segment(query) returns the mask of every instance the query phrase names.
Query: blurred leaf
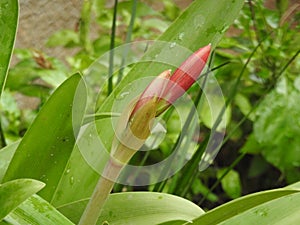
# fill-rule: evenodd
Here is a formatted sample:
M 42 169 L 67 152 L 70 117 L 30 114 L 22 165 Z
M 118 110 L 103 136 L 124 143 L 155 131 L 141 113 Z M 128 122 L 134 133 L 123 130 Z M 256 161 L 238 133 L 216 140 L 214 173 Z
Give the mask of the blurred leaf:
M 19 120 L 21 115 L 21 111 L 18 106 L 17 102 L 13 95 L 9 90 L 5 89 L 2 93 L 2 97 L 0 100 L 0 108 L 2 116 L 1 118 L 2 128 L 5 132 L 9 132 L 18 133 Z
M 136 15 L 137 17 L 152 16 L 158 16 L 161 14 L 155 10 L 154 10 L 149 6 L 146 3 L 138 1 L 137 4 Z M 122 2 L 119 2 L 118 5 L 118 10 L 125 10 L 130 13 L 132 8 L 133 1 L 126 1 Z
M 69 30 L 60 30 L 51 35 L 48 39 L 46 43 L 47 46 L 50 47 L 62 46 L 67 47 L 74 47 L 79 45 L 79 35 L 75 31 Z
M 190 221 L 205 212 L 203 210 L 193 203 L 185 199 L 170 194 L 150 192 L 124 192 L 122 193 L 111 194 L 103 209 L 103 211 L 99 219 L 97 224 L 103 224 L 106 220 L 110 225 L 125 224 L 136 224 L 151 225 L 166 222 L 172 220 L 179 220 Z M 66 205 L 58 209 L 75 223 L 79 221 L 81 213 L 88 201 L 84 200 Z
M 200 194 L 210 201 L 213 202 L 217 202 L 218 200 L 218 196 L 212 192 L 211 192 L 209 188 L 202 183 L 200 179 L 195 179 L 191 187 L 194 194 Z
M 9 0 L 11 1 L 4 0 L 0 0 L 0 26 L 1 30 L 0 37 L 0 50 L 1 48 L 0 55 L 0 96 L 2 95 L 1 94 L 4 89 L 7 73 L 14 45 L 17 27 L 18 19 L 19 6 L 18 5 L 18 0 Z
M 242 188 L 240 178 L 238 172 L 237 172 L 234 170 L 230 170 L 221 181 L 221 184 L 223 189 L 230 198 L 234 199 L 240 197 L 241 195 Z M 224 168 L 219 170 L 218 169 L 217 176 L 219 180 L 227 170 L 228 169 Z
M 51 205 L 46 201 L 37 195 L 33 195 L 21 204 L 12 212 L 6 217 L 5 217 L 4 221 L 6 221 L 10 224 L 15 225 L 26 225 L 30 224 L 43 225 L 72 225 L 73 223 L 60 213 Z
M 277 2 L 276 0 L 276 5 L 280 12 L 282 13 L 286 11 L 289 5 L 289 1 L 287 0 L 278 0 Z
M 45 184 L 39 181 L 34 180 L 30 179 L 17 179 L 19 180 L 15 180 L 0 184 L 0 221 L 13 210 L 24 201 L 29 197 L 40 190 L 45 186 Z
M 16 151 L 4 177 L 5 181 L 26 177 L 40 180 L 46 183 L 46 188 L 42 190 L 39 194 L 49 201 L 55 192 L 58 184 L 64 171 L 75 143 L 75 136 L 77 135 L 82 119 L 84 113 L 86 97 L 85 87 L 83 85 L 81 76 L 77 73 L 64 82 L 53 94 L 41 110 L 33 123 L 21 141 Z M 76 99 L 76 104 L 73 103 Z
M 267 171 L 268 168 L 269 170 L 270 165 L 259 155 L 255 156 L 254 156 L 253 160 L 251 160 L 250 165 L 248 172 L 248 177 L 251 178 L 258 176 L 260 176 Z
M 286 84 L 284 87 L 280 86 L 270 92 L 259 106 L 257 110 L 258 118 L 254 124 L 254 135 L 256 140 L 259 144 L 262 153 L 267 161 L 284 171 L 296 167 L 300 167 L 300 142 L 299 138 L 300 132 L 300 125 L 299 121 L 300 115 L 300 107 L 299 102 L 300 96 L 300 92 L 294 88 L 294 86 L 290 84 Z
M 240 151 L 241 151 L 241 153 L 258 154 L 261 152 L 262 148 L 257 141 L 253 133 L 251 134 L 247 137 L 247 140 L 243 147 L 242 147 Z
M 240 93 L 236 93 L 234 101 L 235 103 L 239 108 L 243 114 L 244 115 L 246 115 L 251 111 L 252 107 L 249 100 L 248 99 L 248 98 Z M 252 121 L 254 121 L 255 117 L 254 113 L 252 113 L 247 117 Z
M 166 21 L 159 19 L 154 18 L 150 19 L 144 20 L 142 25 L 144 29 L 155 29 L 161 31 L 159 32 L 164 32 L 168 27 L 168 23 Z
M 163 0 L 164 8 L 163 14 L 172 21 L 172 20 L 176 19 L 176 18 L 180 13 L 180 7 L 179 9 L 175 3 L 171 0 Z

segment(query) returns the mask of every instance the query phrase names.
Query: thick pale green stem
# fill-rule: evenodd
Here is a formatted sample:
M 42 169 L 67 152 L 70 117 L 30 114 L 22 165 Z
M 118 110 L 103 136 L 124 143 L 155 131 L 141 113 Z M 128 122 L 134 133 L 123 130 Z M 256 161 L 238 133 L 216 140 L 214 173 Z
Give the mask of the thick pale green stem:
M 150 127 L 152 127 L 152 120 L 155 116 L 157 105 L 157 98 L 150 100 L 133 115 L 129 124 L 128 120 L 129 113 L 127 112 L 123 113 L 120 118 L 118 130 L 122 131 L 118 134 L 116 134 L 112 147 L 110 160 L 108 161 L 100 178 L 96 186 L 89 202 L 80 220 L 79 225 L 95 225 L 100 215 L 104 205 L 114 185 L 114 184 L 123 168 L 129 161 L 132 157 L 144 143 L 147 138 L 150 134 Z
M 102 176 L 100 177 L 89 202 L 80 220 L 79 225 L 92 225 L 96 224 L 105 203 L 114 185 L 115 181 L 119 175 L 124 165 L 117 163 L 112 159 L 107 163 Z

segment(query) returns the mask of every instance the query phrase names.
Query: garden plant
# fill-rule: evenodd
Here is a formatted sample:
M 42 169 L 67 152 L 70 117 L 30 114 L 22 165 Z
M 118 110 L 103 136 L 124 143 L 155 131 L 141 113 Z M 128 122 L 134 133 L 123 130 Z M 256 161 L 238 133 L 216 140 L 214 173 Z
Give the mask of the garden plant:
M 284 0 L 269 1 L 257 0 L 193 0 L 185 8 L 170 0 L 164 0 L 160 2 L 131 0 L 125 1 L 114 0 L 112 8 L 105 0 L 83 0 L 79 23 L 75 30 L 57 30 L 49 37 L 46 44 L 49 48 L 59 46 L 77 51 L 63 60 L 34 49 L 17 49 L 15 45 L 20 10 L 18 0 L 0 0 L 0 197 L 0 224 L 82 225 L 105 224 L 162 224 L 166 225 L 201 224 L 297 224 L 300 220 L 300 119 L 300 59 L 300 2 Z M 24 109 L 20 105 L 19 95 L 25 98 L 34 98 L 37 102 L 36 106 Z

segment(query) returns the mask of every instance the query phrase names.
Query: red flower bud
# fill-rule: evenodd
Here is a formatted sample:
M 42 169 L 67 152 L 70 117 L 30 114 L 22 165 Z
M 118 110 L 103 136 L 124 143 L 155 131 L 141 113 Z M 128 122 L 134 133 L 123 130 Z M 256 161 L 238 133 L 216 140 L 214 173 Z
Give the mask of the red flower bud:
M 156 98 L 158 102 L 157 112 L 156 115 L 158 115 L 164 111 L 181 96 L 186 92 L 199 77 L 205 65 L 210 53 L 211 46 L 210 44 L 202 48 L 201 48 L 195 52 L 179 66 L 173 74 L 174 75 L 170 76 L 170 70 L 165 71 L 153 80 L 147 87 L 141 95 L 134 108 L 131 114 L 130 118 L 132 118 L 135 114 L 149 99 Z

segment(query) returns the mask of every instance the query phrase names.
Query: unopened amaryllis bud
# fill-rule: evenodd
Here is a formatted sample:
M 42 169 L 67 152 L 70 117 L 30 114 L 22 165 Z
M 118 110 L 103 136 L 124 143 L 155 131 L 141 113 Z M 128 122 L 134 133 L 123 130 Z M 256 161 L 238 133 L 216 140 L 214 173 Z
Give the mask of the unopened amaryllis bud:
M 171 71 L 167 70 L 158 75 L 147 87 L 141 95 L 135 105 L 129 105 L 127 109 L 123 112 L 119 121 L 111 152 L 114 158 L 121 162 L 126 163 L 133 155 L 143 145 L 150 134 L 151 128 L 153 124 L 153 119 L 164 111 L 190 88 L 191 85 L 196 82 L 202 71 L 209 56 L 211 46 L 207 45 L 194 53 L 176 69 L 172 76 L 170 75 Z
M 165 71 L 152 81 L 141 95 L 134 108 L 131 114 L 130 118 L 132 118 L 137 111 L 148 101 L 152 98 L 155 97 L 159 99 L 158 109 L 157 107 L 156 115 L 160 114 L 164 111 L 190 88 L 196 81 L 199 77 L 203 69 L 210 54 L 211 46 L 210 44 L 202 48 L 201 48 L 195 52 L 179 66 L 170 77 L 170 71 Z

